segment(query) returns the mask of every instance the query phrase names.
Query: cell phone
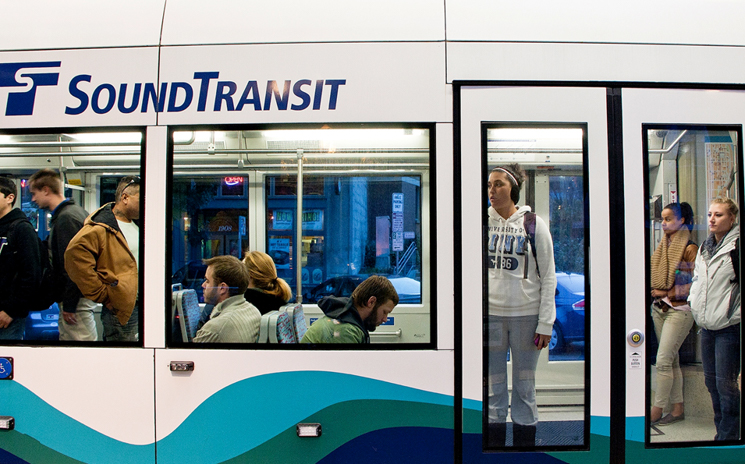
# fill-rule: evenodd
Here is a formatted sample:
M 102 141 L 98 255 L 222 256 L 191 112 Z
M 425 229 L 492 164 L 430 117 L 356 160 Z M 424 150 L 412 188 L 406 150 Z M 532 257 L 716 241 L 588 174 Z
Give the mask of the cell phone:
M 538 346 L 540 338 L 539 336 L 536 336 L 534 340 L 534 345 L 537 346 Z

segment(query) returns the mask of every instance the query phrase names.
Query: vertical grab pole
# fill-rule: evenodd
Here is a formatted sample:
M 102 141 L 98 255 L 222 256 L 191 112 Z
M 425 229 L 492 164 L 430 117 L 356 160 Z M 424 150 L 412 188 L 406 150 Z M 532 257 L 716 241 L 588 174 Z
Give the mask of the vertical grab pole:
M 301 259 L 302 253 L 302 218 L 303 196 L 303 149 L 298 147 L 297 152 L 297 201 L 297 211 L 296 215 L 297 219 L 296 228 L 295 266 L 296 270 L 296 302 L 302 305 Z

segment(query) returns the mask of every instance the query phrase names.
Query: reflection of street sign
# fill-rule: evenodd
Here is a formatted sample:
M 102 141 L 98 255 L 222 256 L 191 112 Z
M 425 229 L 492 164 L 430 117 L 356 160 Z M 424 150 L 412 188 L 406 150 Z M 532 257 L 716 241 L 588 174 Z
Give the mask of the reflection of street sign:
M 392 251 L 403 251 L 404 247 L 404 237 L 403 233 L 404 225 L 403 207 L 404 197 L 404 193 L 392 193 Z
M 393 201 L 393 207 L 392 211 L 395 212 L 403 212 L 403 208 L 404 194 L 402 193 L 394 193 L 393 195 L 392 193 Z

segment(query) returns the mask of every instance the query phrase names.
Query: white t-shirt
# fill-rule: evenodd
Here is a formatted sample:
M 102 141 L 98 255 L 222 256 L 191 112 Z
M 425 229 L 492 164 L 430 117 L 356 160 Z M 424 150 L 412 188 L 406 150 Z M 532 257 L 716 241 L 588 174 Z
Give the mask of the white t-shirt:
M 134 256 L 137 265 L 138 273 L 139 271 L 139 229 L 137 225 L 133 222 L 122 222 L 117 219 L 118 225 L 123 234 L 128 245 L 130 250 Z

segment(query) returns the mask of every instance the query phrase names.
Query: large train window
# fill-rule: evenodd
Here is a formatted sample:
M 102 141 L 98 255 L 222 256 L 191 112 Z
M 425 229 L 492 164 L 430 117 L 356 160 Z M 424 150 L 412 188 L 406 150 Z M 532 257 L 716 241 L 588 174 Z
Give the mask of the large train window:
M 431 268 L 429 214 L 430 202 L 429 171 L 433 130 L 429 127 L 320 127 L 316 128 L 258 129 L 172 132 L 173 151 L 171 276 L 173 307 L 169 315 L 169 344 L 213 347 L 231 343 L 296 346 L 351 347 L 420 345 L 432 342 L 434 320 L 428 291 Z M 380 300 L 365 310 L 351 297 L 357 288 L 374 275 L 385 277 Z M 237 261 L 227 256 L 241 260 L 250 277 L 247 290 L 238 284 L 224 285 L 230 279 L 219 266 L 235 267 Z M 231 333 L 224 327 L 230 317 L 223 309 L 236 301 L 242 314 L 241 330 Z M 319 335 L 326 322 L 334 320 L 330 340 Z M 386 301 L 393 303 L 393 292 L 399 302 L 388 315 Z
M 590 312 L 587 273 L 587 188 L 585 180 L 586 125 L 521 125 L 485 123 L 482 127 L 482 146 L 484 162 L 484 241 L 483 376 L 483 445 L 486 451 L 506 448 L 564 447 L 579 449 L 586 445 L 589 432 L 585 353 Z
M 142 160 L 143 133 L 139 131 L 113 132 L 96 131 L 0 133 L 0 156 L 2 160 L 0 189 L 7 200 L 13 189 L 14 204 L 4 204 L 0 225 L 3 297 L 0 308 L 0 340 L 4 343 L 45 344 L 103 344 L 115 346 L 141 346 L 142 313 L 140 303 L 141 287 L 139 263 L 144 249 L 141 212 L 144 201 L 144 183 L 140 176 Z M 35 234 L 42 242 L 19 233 L 24 229 Z M 26 244 L 22 250 L 13 248 L 19 241 Z M 24 226 L 25 216 L 29 219 L 31 227 Z
M 648 200 L 646 221 L 648 306 L 647 339 L 647 412 L 648 428 L 647 443 L 660 446 L 685 442 L 705 442 L 732 444 L 740 442 L 741 398 L 739 379 L 741 368 L 739 212 L 742 183 L 739 164 L 742 154 L 742 127 L 713 126 L 643 125 L 643 140 L 648 172 L 645 186 Z

